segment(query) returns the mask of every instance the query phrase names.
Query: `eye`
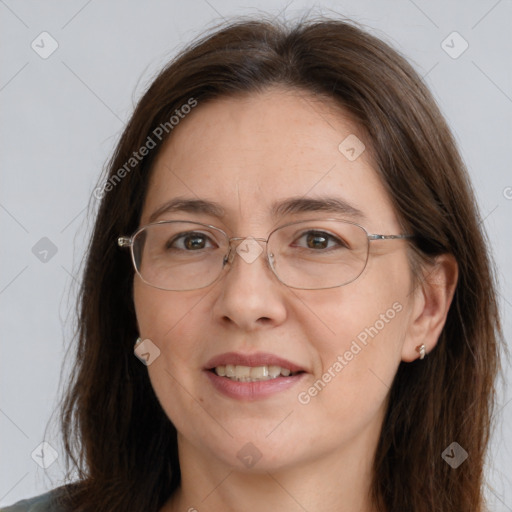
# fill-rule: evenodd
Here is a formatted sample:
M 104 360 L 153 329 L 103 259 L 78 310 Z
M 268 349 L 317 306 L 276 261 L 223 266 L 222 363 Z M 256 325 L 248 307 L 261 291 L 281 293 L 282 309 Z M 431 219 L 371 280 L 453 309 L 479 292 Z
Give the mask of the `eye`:
M 344 241 L 337 237 L 326 232 L 322 231 L 309 231 L 301 235 L 297 240 L 298 242 L 302 241 L 306 244 L 306 248 L 316 250 L 329 249 L 335 247 L 348 248 L 348 245 Z M 296 241 L 293 245 L 299 245 Z
M 212 247 L 214 247 L 210 238 L 206 235 L 202 233 L 196 232 L 187 232 L 174 237 L 166 243 L 166 249 L 174 249 L 190 251 L 200 250 Z

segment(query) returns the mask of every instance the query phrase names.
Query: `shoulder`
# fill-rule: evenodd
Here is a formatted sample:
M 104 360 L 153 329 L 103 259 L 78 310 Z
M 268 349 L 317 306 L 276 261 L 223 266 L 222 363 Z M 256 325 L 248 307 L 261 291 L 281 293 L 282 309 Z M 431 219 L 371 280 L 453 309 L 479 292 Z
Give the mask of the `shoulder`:
M 0 509 L 0 512 L 64 512 L 62 508 L 55 502 L 55 490 L 43 494 L 29 499 L 27 499 L 20 501 L 10 506 Z

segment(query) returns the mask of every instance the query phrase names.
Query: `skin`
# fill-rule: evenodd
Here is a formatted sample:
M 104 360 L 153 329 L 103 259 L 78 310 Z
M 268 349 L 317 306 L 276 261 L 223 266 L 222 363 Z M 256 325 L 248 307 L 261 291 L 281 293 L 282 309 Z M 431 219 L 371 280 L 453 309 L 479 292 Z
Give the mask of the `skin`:
M 152 384 L 165 412 L 177 428 L 182 484 L 161 510 L 255 511 L 276 510 L 375 511 L 369 499 L 372 463 L 388 399 L 389 389 L 400 362 L 418 358 L 417 346 L 424 342 L 428 352 L 434 347 L 445 320 L 457 278 L 456 264 L 450 256 L 441 256 L 422 285 L 413 287 L 405 241 L 371 241 L 368 265 L 359 279 L 343 287 L 325 290 L 292 290 L 277 280 L 262 256 L 250 264 L 236 256 L 230 269 L 219 281 L 204 289 L 183 292 L 158 290 L 134 277 L 134 299 L 141 338 L 151 340 L 162 353 L 148 368 Z M 300 219 L 332 217 L 326 212 L 309 212 L 274 219 L 270 215 L 270 203 L 293 196 L 319 197 L 333 194 L 363 211 L 366 219 L 363 225 L 369 233 L 401 234 L 397 215 L 366 151 L 352 163 L 337 148 L 350 133 L 365 138 L 335 105 L 303 93 L 274 88 L 261 93 L 200 103 L 177 127 L 157 158 L 139 225 L 147 224 L 152 213 L 173 197 L 213 200 L 224 206 L 223 218 L 188 212 L 165 213 L 157 219 L 195 220 L 216 225 L 232 236 L 266 237 L 275 226 Z M 209 358 L 229 351 L 274 353 L 307 369 L 300 385 L 259 401 L 241 401 L 223 396 L 209 383 L 202 370 Z M 298 394 L 310 388 L 349 349 L 353 340 L 398 301 L 402 309 L 307 405 L 298 402 Z M 250 441 L 262 455 L 260 461 L 247 469 L 236 455 Z

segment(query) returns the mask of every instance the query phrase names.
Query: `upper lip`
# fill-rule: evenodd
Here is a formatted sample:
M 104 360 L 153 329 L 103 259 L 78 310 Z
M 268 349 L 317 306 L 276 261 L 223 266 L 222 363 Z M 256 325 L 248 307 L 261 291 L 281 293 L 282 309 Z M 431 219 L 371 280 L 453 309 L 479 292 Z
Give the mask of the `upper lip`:
M 292 372 L 298 372 L 305 371 L 303 368 L 285 359 L 270 353 L 260 353 L 246 354 L 234 352 L 230 352 L 215 356 L 206 363 L 205 368 L 207 370 L 213 369 L 219 366 L 232 365 L 237 365 L 253 367 L 264 366 L 278 366 L 289 369 Z

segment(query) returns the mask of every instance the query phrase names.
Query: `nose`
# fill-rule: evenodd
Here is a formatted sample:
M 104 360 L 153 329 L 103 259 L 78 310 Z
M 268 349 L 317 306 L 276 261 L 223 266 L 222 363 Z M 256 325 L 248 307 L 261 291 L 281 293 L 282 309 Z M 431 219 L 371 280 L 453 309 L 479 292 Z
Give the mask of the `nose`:
M 218 284 L 219 290 L 213 309 L 214 316 L 222 323 L 237 326 L 241 329 L 248 331 L 254 330 L 267 326 L 280 325 L 286 318 L 287 313 L 285 300 L 286 288 L 277 278 L 272 271 L 265 257 L 265 240 L 249 237 L 241 240 L 237 239 L 232 245 L 227 261 L 228 269 Z

